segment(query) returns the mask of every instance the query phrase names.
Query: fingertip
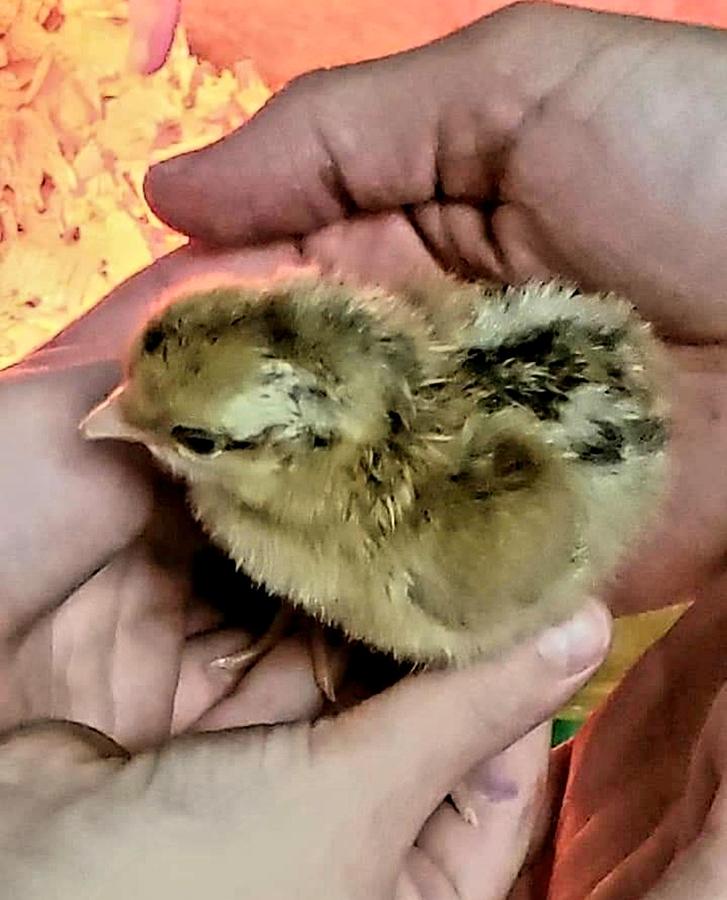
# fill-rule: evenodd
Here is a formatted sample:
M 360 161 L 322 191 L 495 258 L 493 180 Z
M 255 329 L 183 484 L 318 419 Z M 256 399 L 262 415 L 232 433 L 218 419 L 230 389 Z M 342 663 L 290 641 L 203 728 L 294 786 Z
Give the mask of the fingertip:
M 243 246 L 282 236 L 272 228 L 260 234 L 255 211 L 265 207 L 266 197 L 263 186 L 268 177 L 262 164 L 260 172 L 250 172 L 244 156 L 248 142 L 237 130 L 216 143 L 165 160 L 152 166 L 144 177 L 143 190 L 147 204 L 158 218 L 173 229 L 210 247 Z
M 221 629 L 199 635 L 186 641 L 181 660 L 177 688 L 174 699 L 171 729 L 172 734 L 178 734 L 188 730 L 212 708 L 233 691 L 244 672 L 228 671 L 213 667 L 212 662 L 221 656 L 237 652 L 252 643 L 252 637 L 241 629 Z
M 604 660 L 611 642 L 612 622 L 610 613 L 604 604 L 592 597 L 568 620 L 544 631 L 537 639 L 536 648 L 539 655 L 546 663 L 553 667 L 555 674 L 566 679 L 578 677 L 598 665 Z
M 143 192 L 147 203 L 156 216 L 167 224 L 174 225 L 167 218 L 168 199 L 173 196 L 174 183 L 179 179 L 184 180 L 188 154 L 183 154 L 152 165 L 145 175 L 143 182 Z

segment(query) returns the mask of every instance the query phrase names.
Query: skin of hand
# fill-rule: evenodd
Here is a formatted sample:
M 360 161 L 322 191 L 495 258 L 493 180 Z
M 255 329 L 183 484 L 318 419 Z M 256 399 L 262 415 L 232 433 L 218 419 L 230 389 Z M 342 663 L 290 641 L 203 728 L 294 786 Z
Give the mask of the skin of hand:
M 242 684 L 207 665 L 218 656 L 238 648 L 247 638 L 237 630 L 219 629 L 219 620 L 193 593 L 186 563 L 191 544 L 183 525 L 167 529 L 164 541 L 149 525 L 154 508 L 168 508 L 175 522 L 187 520 L 161 491 L 153 470 L 143 455 L 116 447 L 87 444 L 78 433 L 78 420 L 119 378 L 112 348 L 90 338 L 75 340 L 39 353 L 0 376 L 0 394 L 6 414 L 2 425 L 0 493 L 3 497 L 0 553 L 3 575 L 3 603 L 0 615 L 0 728 L 14 727 L 19 722 L 48 717 L 78 720 L 105 732 L 131 750 L 154 746 L 179 731 L 287 720 L 317 713 L 322 703 L 308 666 L 306 648 L 295 641 L 286 644 Z M 107 339 L 126 317 L 140 315 L 168 270 L 164 265 L 143 276 L 106 305 L 102 319 L 90 315 L 83 325 L 97 327 Z M 273 250 L 252 259 L 245 253 L 214 258 L 215 267 L 253 274 L 281 261 Z M 166 260 L 172 278 L 185 278 L 197 271 L 194 253 Z
M 430 673 L 413 677 L 332 719 L 266 728 L 249 728 L 178 738 L 156 750 L 131 756 L 107 737 L 72 723 L 38 723 L 0 738 L 0 795 L 3 801 L 0 843 L 4 891 L 18 900 L 46 897 L 51 884 L 56 898 L 195 897 L 210 889 L 218 898 L 433 898 L 500 898 L 506 893 L 525 856 L 543 804 L 549 729 L 538 726 L 586 679 L 604 655 L 609 639 L 608 617 L 600 603 L 591 602 L 567 624 L 552 629 L 503 658 L 452 673 Z M 467 780 L 480 827 L 469 826 L 443 798 L 460 781 Z
M 717 689 L 727 678 L 716 642 L 724 633 L 724 555 L 727 521 L 723 462 L 727 448 L 727 309 L 722 296 L 727 267 L 722 250 L 727 189 L 721 158 L 726 35 L 716 31 L 521 3 L 435 45 L 396 58 L 305 77 L 273 100 L 254 120 L 215 146 L 156 168 L 148 177 L 148 196 L 160 215 L 198 240 L 219 245 L 283 241 L 304 260 L 391 282 L 445 268 L 468 275 L 513 281 L 562 273 L 593 289 L 615 289 L 630 297 L 666 340 L 674 365 L 673 487 L 661 524 L 638 549 L 608 594 L 615 612 L 634 612 L 696 595 L 699 604 L 645 660 L 576 740 L 550 887 L 553 900 L 636 898 L 656 881 L 674 853 L 674 836 L 689 809 L 684 778 Z M 542 882 L 521 879 L 518 897 L 541 896 Z M 693 891 L 699 887 L 698 855 L 692 868 L 683 855 Z M 722 835 L 715 815 L 709 825 L 718 846 Z M 703 896 L 715 896 L 702 876 Z
M 717 897 L 723 892 L 727 876 L 727 689 L 723 688 L 718 695 L 710 711 L 691 765 L 683 801 L 685 807 L 684 824 L 675 835 L 675 857 L 664 877 L 653 890 L 647 894 L 645 900 L 673 900 L 690 895 L 695 884 L 699 889 L 698 897 Z

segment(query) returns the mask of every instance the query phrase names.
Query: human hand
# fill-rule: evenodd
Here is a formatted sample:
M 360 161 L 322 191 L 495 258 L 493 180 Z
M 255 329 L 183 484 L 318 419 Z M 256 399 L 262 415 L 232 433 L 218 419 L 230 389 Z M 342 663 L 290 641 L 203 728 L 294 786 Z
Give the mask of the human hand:
M 41 718 L 73 719 L 98 727 L 139 754 L 126 766 L 106 740 L 90 738 L 92 755 L 84 742 L 58 743 L 58 724 L 42 730 L 36 744 L 23 743 L 19 757 L 0 759 L 7 795 L 3 819 L 5 847 L 15 864 L 21 864 L 31 834 L 48 866 L 17 870 L 3 882 L 18 900 L 53 885 L 59 899 L 64 889 L 75 898 L 134 888 L 139 894 L 176 871 L 188 845 L 175 835 L 165 846 L 179 854 L 170 869 L 164 852 L 150 859 L 150 869 L 125 864 L 125 852 L 136 854 L 154 842 L 147 829 L 156 820 L 163 844 L 170 829 L 165 772 L 170 779 L 189 768 L 191 807 L 204 827 L 239 838 L 247 819 L 236 819 L 233 829 L 206 792 L 216 770 L 251 776 L 263 731 L 246 731 L 196 744 L 188 732 L 314 718 L 321 704 L 304 647 L 291 640 L 272 653 L 236 686 L 209 668 L 208 661 L 239 643 L 243 635 L 222 629 L 196 601 L 185 576 L 183 531 L 175 530 L 161 546 L 148 526 L 156 485 L 144 460 L 113 444 L 104 449 L 79 441 L 76 422 L 119 375 L 112 360 L 123 338 L 148 311 L 149 300 L 171 284 L 214 269 L 223 274 L 257 275 L 291 261 L 285 247 L 259 251 L 209 254 L 187 249 L 144 273 L 43 351 L 3 375 L 0 385 L 6 423 L 2 441 L 6 526 L 1 530 L 6 592 L 2 616 L 3 727 Z M 464 822 L 445 807 L 422 832 L 418 850 L 410 849 L 411 870 L 392 872 L 392 853 L 374 855 L 385 863 L 375 877 L 401 877 L 401 897 L 447 894 L 449 881 L 476 885 L 488 897 L 502 896 L 525 855 L 543 803 L 548 737 L 546 726 L 496 762 L 490 800 L 465 793 L 481 821 L 481 829 L 464 830 Z M 548 715 L 588 676 L 588 671 L 565 681 L 538 671 L 531 649 L 517 661 L 486 667 L 481 697 L 503 694 L 502 704 L 470 736 L 484 736 L 480 754 L 487 758 Z M 363 713 L 348 713 L 338 731 L 349 753 L 378 754 L 364 736 L 377 734 L 383 764 L 387 753 L 399 753 L 409 767 L 408 746 L 390 719 L 400 708 L 384 702 L 371 722 Z M 464 673 L 454 673 L 451 687 L 424 706 L 416 687 L 404 726 L 415 711 L 433 717 L 412 732 L 415 750 L 437 752 L 442 722 L 449 721 L 452 692 L 462 691 L 463 717 L 475 709 Z M 452 788 L 480 751 L 453 749 L 445 789 L 430 785 L 427 792 Z M 160 773 L 161 787 L 119 819 L 119 811 L 152 769 Z M 272 809 L 284 788 L 296 784 L 301 766 L 280 772 L 281 788 L 259 797 L 259 812 Z M 304 725 L 267 733 L 263 746 L 283 746 L 308 733 Z M 292 842 L 275 851 L 294 860 L 302 836 L 311 833 L 299 807 Z M 411 822 L 402 822 L 403 791 L 392 827 L 412 834 Z M 322 740 L 323 785 L 332 778 L 326 741 Z M 280 820 L 259 823 L 261 836 L 280 833 Z M 307 812 L 320 786 L 312 783 L 300 806 Z M 351 812 L 348 782 L 338 795 L 347 815 Z M 323 824 L 332 832 L 342 813 L 340 805 Z M 466 729 L 451 718 L 452 740 Z M 189 743 L 169 743 L 169 736 L 182 732 Z M 357 760 L 338 751 L 339 767 Z M 600 655 L 605 651 L 606 633 L 601 620 Z M 80 883 L 77 866 L 94 874 Z M 358 785 L 361 775 L 352 767 L 346 771 Z M 225 863 L 221 877 L 238 876 Z M 227 801 L 231 784 L 218 782 Z M 443 675 L 416 684 L 438 685 Z M 219 853 L 233 852 L 223 840 Z M 128 884 L 137 875 L 145 885 Z M 512 797 L 511 777 L 519 783 Z M 371 829 L 371 818 L 358 824 Z
M 212 891 L 217 898 L 385 898 L 501 898 L 506 894 L 525 856 L 543 810 L 549 729 L 538 727 L 593 671 L 607 649 L 609 630 L 603 608 L 592 602 L 574 619 L 498 659 L 460 671 L 413 676 L 334 719 L 271 728 L 239 729 L 175 739 L 161 748 L 130 756 L 106 737 L 69 724 L 43 723 L 7 735 L 0 742 L 1 801 L 0 852 L 4 890 L 16 900 L 47 897 L 50 884 L 55 899 L 195 897 Z M 468 783 L 468 799 L 481 824 L 472 828 L 443 799 L 461 781 Z M 528 732 L 528 736 L 494 761 L 498 753 Z
M 0 730 L 24 721 L 51 717 L 77 720 L 100 729 L 131 750 L 158 745 L 171 735 L 184 731 L 295 719 L 315 715 L 322 706 L 303 644 L 294 640 L 284 643 L 241 683 L 207 664 L 217 656 L 240 648 L 248 637 L 237 629 L 222 628 L 219 619 L 194 593 L 188 564 L 195 544 L 183 506 L 158 480 L 144 454 L 123 445 L 83 441 L 77 424 L 119 379 L 117 359 L 125 336 L 148 312 L 149 304 L 166 286 L 212 268 L 223 273 L 258 274 L 285 262 L 287 255 L 271 248 L 263 253 L 174 254 L 123 287 L 101 308 L 80 321 L 50 347 L 0 375 L 0 400 L 4 413 L 0 427 L 0 568 L 3 574 L 3 596 L 0 611 Z M 167 517 L 161 528 L 152 521 L 161 512 Z
M 727 269 L 721 238 L 727 225 L 727 182 L 715 148 L 721 146 L 727 35 L 707 30 L 536 4 L 518 4 L 446 39 L 405 55 L 301 78 L 232 136 L 206 149 L 157 166 L 148 176 L 148 196 L 157 213 L 180 230 L 207 244 L 248 245 L 282 240 L 304 260 L 389 283 L 432 274 L 442 269 L 509 281 L 560 274 L 578 280 L 584 287 L 625 292 L 666 338 L 675 367 L 674 480 L 662 524 L 635 553 L 609 600 L 618 612 L 667 604 L 694 590 L 721 567 L 727 535 L 727 485 L 719 475 L 727 447 L 727 307 L 722 298 Z

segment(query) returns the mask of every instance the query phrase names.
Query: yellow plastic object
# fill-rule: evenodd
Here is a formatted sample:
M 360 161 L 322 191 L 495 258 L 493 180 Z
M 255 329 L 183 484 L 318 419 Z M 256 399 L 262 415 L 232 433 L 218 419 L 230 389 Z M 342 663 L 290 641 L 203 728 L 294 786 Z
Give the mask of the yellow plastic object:
M 637 660 L 672 627 L 691 604 L 691 601 L 664 608 L 624 617 L 615 620 L 611 650 L 605 662 L 593 678 L 578 692 L 567 706 L 558 713 L 557 719 L 572 721 L 581 721 L 610 694 Z

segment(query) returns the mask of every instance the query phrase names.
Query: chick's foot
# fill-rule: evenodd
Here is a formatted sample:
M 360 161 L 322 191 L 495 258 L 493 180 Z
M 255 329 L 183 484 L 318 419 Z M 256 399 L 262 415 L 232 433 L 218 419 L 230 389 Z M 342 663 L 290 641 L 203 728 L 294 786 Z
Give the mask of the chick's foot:
M 211 662 L 212 667 L 229 671 L 242 671 L 251 667 L 277 645 L 291 628 L 296 618 L 295 613 L 291 608 L 284 606 L 278 612 L 266 632 L 251 645 L 233 653 L 219 657 Z M 314 621 L 303 626 L 307 630 L 312 669 L 316 684 L 323 695 L 330 704 L 336 704 L 336 683 L 340 676 L 341 663 L 335 660 L 327 643 L 324 629 Z

